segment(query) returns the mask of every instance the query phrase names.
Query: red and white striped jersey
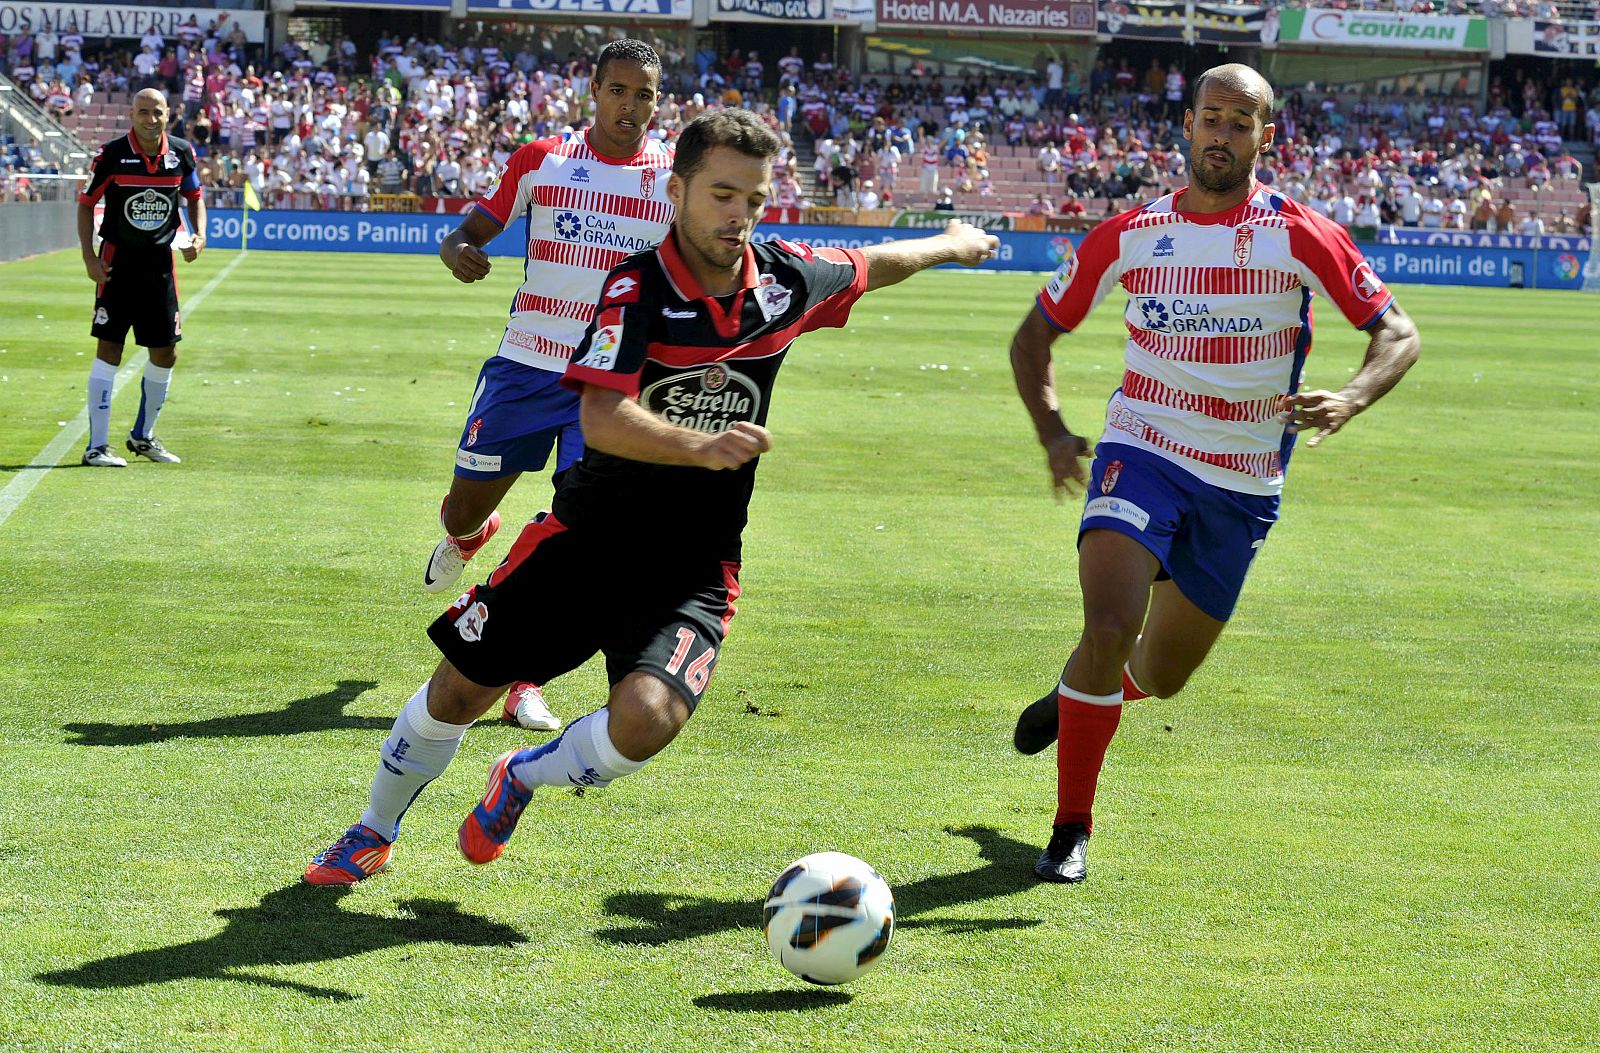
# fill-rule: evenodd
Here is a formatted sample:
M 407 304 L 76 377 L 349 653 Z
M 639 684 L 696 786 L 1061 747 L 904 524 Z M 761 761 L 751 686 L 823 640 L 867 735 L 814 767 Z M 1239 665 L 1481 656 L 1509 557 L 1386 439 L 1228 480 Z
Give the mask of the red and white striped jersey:
M 1366 329 L 1387 310 L 1393 299 L 1342 227 L 1290 199 L 1259 186 L 1243 204 L 1227 213 L 1207 214 L 1182 211 L 1183 189 L 1097 225 L 1068 257 L 1038 297 L 1038 307 L 1051 325 L 1069 332 L 1119 283 L 1127 293 L 1125 371 L 1120 388 L 1109 401 L 1103 440 L 1141 447 L 1171 460 L 1211 485 L 1258 495 L 1278 494 L 1293 441 L 1275 399 L 1296 390 L 1311 342 L 1313 293 L 1328 297 L 1355 327 Z
M 594 314 L 603 281 L 609 271 L 629 255 L 653 249 L 665 238 L 675 212 L 665 193 L 672 160 L 670 148 L 650 138 L 636 156 L 622 159 L 603 156 L 592 148 L 584 131 L 530 142 L 513 152 L 498 180 L 474 206 L 501 228 L 524 216 L 527 253 L 523 282 L 515 295 L 499 355 L 538 369 L 562 373 Z

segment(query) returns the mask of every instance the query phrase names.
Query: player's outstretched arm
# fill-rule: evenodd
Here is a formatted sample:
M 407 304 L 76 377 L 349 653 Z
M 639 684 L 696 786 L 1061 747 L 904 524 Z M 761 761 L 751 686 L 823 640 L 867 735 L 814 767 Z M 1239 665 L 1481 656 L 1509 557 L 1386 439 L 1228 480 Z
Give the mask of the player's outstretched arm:
M 445 237 L 438 255 L 455 278 L 464 283 L 472 283 L 487 277 L 491 268 L 490 259 L 483 249 L 502 230 L 494 222 L 475 208 L 456 229 Z
M 711 434 L 670 424 L 641 407 L 638 402 L 618 391 L 591 384 L 584 386 L 580 407 L 580 419 L 586 445 L 612 455 L 648 463 L 699 467 L 717 470 L 735 469 L 771 448 L 770 432 L 751 422 L 737 422 L 726 432 Z
M 947 263 L 958 263 L 972 268 L 996 256 L 999 245 L 998 238 L 962 221 L 952 220 L 942 234 L 926 238 L 903 240 L 865 247 L 861 251 L 869 267 L 867 292 L 895 284 L 924 269 Z
M 1076 485 L 1085 485 L 1085 473 L 1081 461 L 1092 453 L 1087 439 L 1070 432 L 1061 415 L 1055 385 L 1051 348 L 1060 332 L 1048 323 L 1036 307 L 1028 312 L 1013 338 L 1009 353 L 1017 389 L 1047 456 L 1047 463 L 1057 498 L 1061 499 Z
M 1369 343 L 1363 365 L 1344 387 L 1336 392 L 1318 389 L 1283 397 L 1280 404 L 1289 414 L 1288 425 L 1291 432 L 1310 428 L 1318 430 L 1306 443 L 1311 447 L 1316 446 L 1325 438 L 1339 431 L 1352 417 L 1368 408 L 1395 386 L 1418 359 L 1420 351 L 1420 336 L 1414 323 L 1396 302 L 1369 329 Z

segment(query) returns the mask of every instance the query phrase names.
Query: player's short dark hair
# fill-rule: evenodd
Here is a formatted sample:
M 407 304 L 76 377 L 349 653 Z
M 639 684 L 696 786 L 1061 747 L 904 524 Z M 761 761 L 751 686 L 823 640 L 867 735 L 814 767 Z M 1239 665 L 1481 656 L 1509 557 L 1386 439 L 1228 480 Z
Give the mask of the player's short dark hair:
M 704 113 L 686 125 L 677 142 L 672 172 L 686 182 L 702 167 L 707 153 L 714 147 L 728 147 L 748 157 L 770 161 L 777 156 L 781 144 L 776 134 L 756 116 L 744 109 L 723 109 Z
M 1197 112 L 1202 91 L 1210 80 L 1215 79 L 1230 88 L 1237 90 L 1248 90 L 1255 86 L 1251 81 L 1257 80 L 1268 89 L 1264 98 L 1258 100 L 1256 115 L 1264 124 L 1272 122 L 1274 103 L 1274 92 L 1269 82 L 1252 69 L 1231 63 L 1205 70 L 1194 82 L 1192 108 Z
M 637 39 L 623 38 L 607 44 L 598 55 L 594 77 L 594 84 L 599 85 L 604 84 L 604 76 L 607 65 L 614 61 L 624 60 L 636 62 L 645 69 L 653 69 L 660 73 L 662 66 L 661 60 L 654 49 L 648 44 Z

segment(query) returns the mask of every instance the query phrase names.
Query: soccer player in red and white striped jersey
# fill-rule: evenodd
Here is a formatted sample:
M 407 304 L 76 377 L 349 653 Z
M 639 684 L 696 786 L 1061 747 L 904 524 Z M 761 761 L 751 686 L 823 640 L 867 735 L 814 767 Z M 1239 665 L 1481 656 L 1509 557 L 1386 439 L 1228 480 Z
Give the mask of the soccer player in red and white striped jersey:
M 1273 142 L 1272 87 L 1250 67 L 1232 64 L 1212 68 L 1196 82 L 1194 106 L 1184 117 L 1192 170 L 1189 187 L 1097 225 L 1054 275 L 1014 337 L 1011 356 L 1019 392 L 1034 424 L 1058 492 L 1085 484 L 1088 494 L 1077 542 L 1086 623 L 1057 689 L 1026 708 L 1017 722 L 1014 743 L 1027 754 L 1058 741 L 1058 805 L 1053 836 L 1035 869 L 1041 880 L 1083 881 L 1098 776 L 1125 699 L 1174 695 L 1201 664 L 1231 615 L 1250 563 L 1275 519 L 1287 464 L 1298 430 L 1314 428 L 1313 447 L 1391 389 L 1418 358 L 1419 334 L 1343 229 L 1316 212 L 1255 183 L 1255 164 Z M 1080 460 L 1089 456 L 1089 441 L 1069 431 L 1059 412 L 1050 357 L 1054 340 L 1073 329 L 1118 284 L 1127 292 L 1125 374 L 1111 401 L 1087 480 Z M 1320 295 L 1371 338 L 1363 365 L 1340 391 L 1299 391 L 1302 368 L 1311 344 L 1313 299 Z
M 594 312 L 606 273 L 626 256 L 653 248 L 663 239 L 674 215 L 664 187 L 671 168 L 671 151 L 647 135 L 659 100 L 660 60 L 648 44 L 620 39 L 601 50 L 593 83 L 596 116 L 590 129 L 531 142 L 512 153 L 499 179 L 440 248 L 440 256 L 456 278 L 468 283 L 487 277 L 491 265 L 482 247 L 520 218 L 528 255 L 498 352 L 483 365 L 456 451 L 454 479 L 440 511 L 445 536 L 433 549 L 423 579 L 429 592 L 453 586 L 464 566 L 499 527 L 498 505 L 522 472 L 543 470 L 554 450 L 557 476 L 580 458 L 583 450 L 576 395 L 560 386 L 560 378 Z M 508 717 L 520 710 L 524 725 L 552 729 L 560 725 L 546 710 L 535 686 L 517 684 L 508 697 Z

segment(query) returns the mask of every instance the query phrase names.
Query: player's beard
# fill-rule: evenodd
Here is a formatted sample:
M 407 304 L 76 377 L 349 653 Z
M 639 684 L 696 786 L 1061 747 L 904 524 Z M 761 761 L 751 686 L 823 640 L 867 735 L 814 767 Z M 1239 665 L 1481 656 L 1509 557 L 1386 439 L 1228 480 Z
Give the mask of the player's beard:
M 1254 155 L 1242 159 L 1233 157 L 1229 165 L 1219 170 L 1210 168 L 1205 156 L 1206 152 L 1214 147 L 1192 149 L 1189 160 L 1192 178 L 1202 189 L 1213 194 L 1229 194 L 1247 184 L 1253 172 Z
M 719 230 L 716 226 L 696 224 L 691 216 L 684 216 L 680 213 L 679 232 L 685 234 L 691 247 L 714 269 L 727 270 L 734 268 L 742 259 L 747 243 L 747 235 L 743 230 L 735 231 Z M 737 248 L 729 246 L 721 240 L 724 236 L 741 238 Z

